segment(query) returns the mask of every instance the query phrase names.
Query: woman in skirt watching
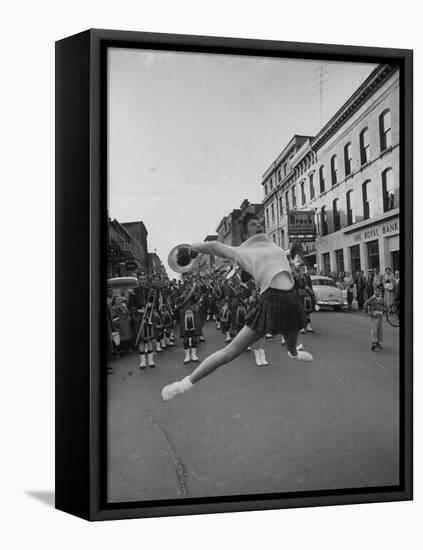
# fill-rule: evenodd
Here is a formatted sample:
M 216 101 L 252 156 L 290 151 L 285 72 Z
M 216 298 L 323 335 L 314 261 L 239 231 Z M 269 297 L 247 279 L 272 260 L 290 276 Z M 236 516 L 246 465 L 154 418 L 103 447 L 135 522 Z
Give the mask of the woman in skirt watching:
M 288 259 L 281 249 L 266 236 L 257 216 L 253 214 L 247 214 L 242 221 L 242 235 L 245 240 L 239 247 L 232 247 L 216 241 L 195 244 L 180 250 L 178 260 L 181 265 L 187 265 L 199 252 L 227 258 L 237 263 L 251 275 L 260 289 L 260 296 L 256 305 L 246 318 L 246 324 L 233 340 L 224 348 L 207 357 L 189 376 L 164 387 L 161 393 L 162 401 L 167 401 L 191 389 L 198 381 L 212 373 L 221 366 L 231 362 L 256 341 L 267 333 L 284 334 L 289 358 L 296 361 L 312 361 L 313 357 L 309 352 L 297 350 L 298 333 L 305 325 L 304 310 L 295 293 L 293 279 Z

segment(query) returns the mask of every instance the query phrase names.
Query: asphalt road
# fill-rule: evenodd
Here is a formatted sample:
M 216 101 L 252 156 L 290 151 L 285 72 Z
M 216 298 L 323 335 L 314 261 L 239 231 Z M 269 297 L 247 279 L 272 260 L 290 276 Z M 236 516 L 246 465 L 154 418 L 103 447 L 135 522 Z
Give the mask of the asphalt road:
M 392 485 L 398 483 L 399 347 L 399 331 L 384 322 L 384 351 L 370 351 L 369 320 L 364 314 L 321 312 L 313 314 L 314 334 L 301 335 L 303 346 L 315 356 L 312 364 L 290 360 L 278 337 L 265 342 L 269 367 L 256 367 L 252 353 L 246 352 L 235 361 L 198 383 L 193 390 L 165 404 L 160 402 L 160 389 L 169 382 L 184 377 L 192 371 L 193 365 L 183 366 L 184 354 L 180 343 L 158 355 L 156 369 L 138 370 L 138 354 L 132 354 L 112 363 L 114 373 L 108 376 L 108 500 L 112 502 L 166 499 Z M 224 344 L 223 336 L 211 321 L 205 325 L 206 342 L 199 347 L 200 359 Z

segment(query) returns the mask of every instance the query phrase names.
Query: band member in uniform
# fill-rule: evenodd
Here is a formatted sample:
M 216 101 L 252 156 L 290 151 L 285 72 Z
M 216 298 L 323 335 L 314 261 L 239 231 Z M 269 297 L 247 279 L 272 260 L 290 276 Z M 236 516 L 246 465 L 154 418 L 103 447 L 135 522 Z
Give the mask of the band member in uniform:
M 147 365 L 152 368 L 156 366 L 154 360 L 154 349 L 156 342 L 156 336 L 153 321 L 154 303 L 157 298 L 157 291 L 151 287 L 149 287 L 145 278 L 140 278 L 138 287 L 134 289 L 134 292 L 129 295 L 128 307 L 132 314 L 134 334 L 135 336 L 135 345 L 139 352 L 140 358 L 139 369 L 145 369 Z
M 195 244 L 190 247 L 182 246 L 178 251 L 177 260 L 179 265 L 188 265 L 198 253 L 205 253 L 228 258 L 237 263 L 253 277 L 260 289 L 260 296 L 255 307 L 247 316 L 246 324 L 233 341 L 225 347 L 209 356 L 187 377 L 164 387 L 161 393 L 162 400 L 167 401 L 193 388 L 197 382 L 223 365 L 229 363 L 260 338 L 269 332 L 273 334 L 283 334 L 287 343 L 288 355 L 292 360 L 312 361 L 311 353 L 296 350 L 299 330 L 304 327 L 305 321 L 304 310 L 295 293 L 294 284 L 290 266 L 286 255 L 281 253 L 281 249 L 266 236 L 257 216 L 253 214 L 247 214 L 242 221 L 242 231 L 245 242 L 237 248 L 215 241 Z
M 307 272 L 303 262 L 302 253 L 302 247 L 300 242 L 295 242 L 291 248 L 290 254 L 293 267 L 292 271 L 295 283 L 295 289 L 299 298 L 303 305 L 305 313 L 306 322 L 301 331 L 302 333 L 309 332 L 314 332 L 311 326 L 311 313 L 314 309 L 315 305 L 315 296 L 312 285 L 311 277 Z
M 185 283 L 183 291 L 179 300 L 176 305 L 176 309 L 180 312 L 180 336 L 183 341 L 183 345 L 185 352 L 184 365 L 191 361 L 198 362 L 199 360 L 197 353 L 198 344 L 201 333 L 201 316 L 199 308 L 200 300 L 201 295 L 196 283 L 188 279 Z

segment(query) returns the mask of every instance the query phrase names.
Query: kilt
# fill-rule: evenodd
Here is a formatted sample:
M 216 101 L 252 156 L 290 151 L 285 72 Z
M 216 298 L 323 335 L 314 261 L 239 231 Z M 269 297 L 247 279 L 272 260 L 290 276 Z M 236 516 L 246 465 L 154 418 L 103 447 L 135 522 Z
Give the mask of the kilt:
M 198 336 L 202 335 L 202 323 L 201 314 L 199 308 L 197 304 L 190 307 L 184 307 L 180 312 L 180 332 L 179 334 L 180 338 L 198 337 Z M 193 314 L 193 330 L 186 330 L 185 325 L 185 315 L 188 310 L 191 310 Z
M 260 295 L 254 307 L 247 313 L 246 320 L 246 325 L 250 328 L 263 335 L 269 333 L 274 335 L 288 332 L 301 330 L 306 324 L 304 308 L 294 289 L 286 290 L 268 288 L 264 293 Z

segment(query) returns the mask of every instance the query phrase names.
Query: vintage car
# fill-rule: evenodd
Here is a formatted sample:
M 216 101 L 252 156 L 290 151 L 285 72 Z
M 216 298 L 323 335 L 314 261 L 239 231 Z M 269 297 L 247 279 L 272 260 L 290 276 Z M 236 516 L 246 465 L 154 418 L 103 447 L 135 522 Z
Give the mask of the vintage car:
M 339 311 L 346 304 L 346 293 L 343 289 L 338 288 L 334 280 L 326 276 L 322 276 L 312 275 L 311 277 L 313 289 L 315 294 L 316 311 L 323 307 L 330 307 L 335 311 Z

